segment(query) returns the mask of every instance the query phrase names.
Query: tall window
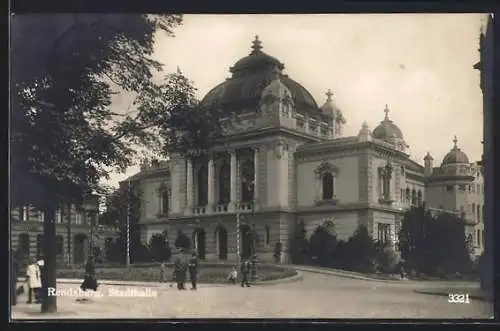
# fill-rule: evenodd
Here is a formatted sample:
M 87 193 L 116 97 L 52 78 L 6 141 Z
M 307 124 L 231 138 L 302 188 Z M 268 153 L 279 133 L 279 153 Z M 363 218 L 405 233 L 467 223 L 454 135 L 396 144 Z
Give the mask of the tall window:
M 484 222 L 485 219 L 485 209 L 484 205 L 481 206 L 482 212 L 482 218 Z
M 482 247 L 486 246 L 485 245 L 485 241 L 484 230 L 481 230 Z
M 268 246 L 269 246 L 270 242 L 270 230 L 269 226 L 266 225 L 265 228 L 265 245 Z
M 378 223 L 378 231 L 377 237 L 378 241 L 382 244 L 386 244 L 390 243 L 391 238 L 390 237 L 390 224 L 388 224 Z
M 249 202 L 253 201 L 254 195 L 254 164 L 253 160 L 247 159 L 242 163 L 241 168 L 241 202 Z
M 423 201 L 422 193 L 420 189 L 417 194 L 417 202 L 418 206 L 421 206 Z
M 413 189 L 412 192 L 411 204 L 414 205 L 418 204 L 417 203 L 417 194 L 415 189 Z
M 333 176 L 330 172 L 326 172 L 322 175 L 323 195 L 323 200 L 329 200 L 333 199 L 334 195 L 334 180 Z
M 480 194 L 481 187 L 480 184 L 475 185 L 477 186 L 477 194 Z
M 167 189 L 163 189 L 161 193 L 161 213 L 164 215 L 168 215 L 169 211 L 169 193 Z
M 55 215 L 55 222 L 58 223 L 62 223 L 63 221 L 63 217 L 61 209 L 57 209 Z
M 82 211 L 78 209 L 76 209 L 75 214 L 75 224 L 79 225 L 83 224 L 83 218 Z
M 62 255 L 64 252 L 64 240 L 63 236 L 59 235 L 57 235 L 56 238 L 56 254 L 58 255 Z
M 207 166 L 204 162 L 198 169 L 196 175 L 197 173 L 196 181 L 197 179 L 196 185 L 197 183 L 197 205 L 200 206 L 206 206 L 208 203 L 208 168 Z
M 405 199 L 404 194 L 405 196 L 404 192 L 404 189 L 401 189 L 400 192 L 400 202 L 403 203 L 404 201 L 404 197 Z
M 407 188 L 406 191 L 406 202 L 409 204 L 411 201 L 411 193 L 409 188 Z
M 477 242 L 476 246 L 478 247 L 481 247 L 481 230 L 478 229 L 477 232 L 477 240 L 476 244 Z
M 481 221 L 481 209 L 479 204 L 478 204 L 476 210 L 477 208 L 476 214 L 478 223 L 479 222 Z
M 476 204 L 474 203 L 472 203 L 471 214 L 472 212 L 472 220 L 476 220 L 476 211 L 475 213 L 476 209 Z
M 29 220 L 29 208 L 28 206 L 24 206 L 19 208 L 19 220 L 25 222 Z
M 218 190 L 219 204 L 226 204 L 230 202 L 230 165 L 228 159 L 224 158 L 218 172 Z
M 42 211 L 38 211 L 38 221 L 42 223 L 44 222 L 44 213 Z

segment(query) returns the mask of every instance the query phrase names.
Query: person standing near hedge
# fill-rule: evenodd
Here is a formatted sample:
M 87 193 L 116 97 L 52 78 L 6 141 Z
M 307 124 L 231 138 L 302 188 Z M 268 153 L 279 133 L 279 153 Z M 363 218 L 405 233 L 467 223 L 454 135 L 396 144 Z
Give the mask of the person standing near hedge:
M 193 252 L 191 257 L 189 261 L 189 270 L 190 278 L 192 286 L 191 290 L 196 290 L 197 286 L 197 281 L 198 263 L 198 259 L 196 253 Z
M 250 262 L 247 258 L 246 260 L 242 262 L 241 267 L 242 280 L 241 281 L 241 287 L 244 287 L 245 285 L 248 287 L 250 287 L 249 281 L 248 280 L 250 272 Z
M 185 255 L 184 251 L 181 249 L 180 253 L 177 255 L 174 261 L 174 277 L 177 284 L 178 291 L 179 290 L 185 290 L 185 282 L 188 265 L 188 262 Z

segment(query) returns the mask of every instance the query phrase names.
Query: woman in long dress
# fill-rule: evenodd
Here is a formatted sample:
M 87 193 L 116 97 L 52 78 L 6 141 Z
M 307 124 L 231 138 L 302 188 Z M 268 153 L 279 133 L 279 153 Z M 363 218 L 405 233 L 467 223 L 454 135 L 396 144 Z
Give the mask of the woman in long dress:
M 97 291 L 98 284 L 97 281 L 95 270 L 95 266 L 94 261 L 92 257 L 90 257 L 87 262 L 85 266 L 85 274 L 83 282 L 80 287 L 83 292 L 84 290 L 84 292 L 88 290 Z M 87 301 L 86 297 L 83 298 L 78 301 Z

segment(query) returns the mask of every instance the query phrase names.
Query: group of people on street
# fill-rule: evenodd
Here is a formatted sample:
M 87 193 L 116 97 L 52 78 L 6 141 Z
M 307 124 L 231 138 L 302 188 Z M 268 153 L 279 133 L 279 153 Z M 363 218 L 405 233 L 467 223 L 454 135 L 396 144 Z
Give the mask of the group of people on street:
M 18 277 L 21 277 L 20 272 L 22 261 L 22 259 L 15 254 L 11 254 L 11 305 L 13 306 L 17 305 L 18 297 L 26 291 L 28 297 L 27 304 L 41 304 L 47 295 L 47 291 L 45 267 L 45 262 L 43 257 L 32 258 L 26 267 L 25 278 L 24 282 L 18 287 Z M 96 277 L 94 259 L 90 257 L 85 266 L 85 274 L 83 282 L 80 287 L 83 291 L 90 290 L 97 291 L 98 286 Z
M 32 258 L 26 268 L 25 279 L 23 283 L 20 287 L 17 287 L 22 262 L 20 257 L 12 253 L 11 256 L 11 305 L 13 306 L 17 304 L 18 297 L 25 292 L 25 285 L 27 288 L 28 299 L 27 304 L 41 304 L 46 294 L 45 265 L 44 260 L 42 256 L 38 256 L 37 258 Z
M 243 260 L 240 266 L 241 280 L 241 287 L 250 287 L 249 281 L 249 277 L 251 270 L 251 264 L 249 260 Z M 238 279 L 238 273 L 236 269 L 237 268 L 233 268 L 228 277 L 228 282 L 235 285 Z
M 197 290 L 197 277 L 199 264 L 198 259 L 196 253 L 192 253 L 189 259 L 187 255 L 184 250 L 181 250 L 179 254 L 175 257 L 174 261 L 174 265 L 173 278 L 177 285 L 177 290 L 186 290 L 185 285 L 188 271 L 191 283 L 191 290 Z M 163 262 L 161 266 L 160 278 L 160 282 L 165 281 L 165 265 Z

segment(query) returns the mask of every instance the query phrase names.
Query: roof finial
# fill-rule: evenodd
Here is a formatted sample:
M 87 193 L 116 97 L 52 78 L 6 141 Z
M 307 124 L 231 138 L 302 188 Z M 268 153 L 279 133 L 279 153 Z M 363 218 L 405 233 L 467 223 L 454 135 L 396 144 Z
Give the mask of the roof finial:
M 388 106 L 386 103 L 384 111 L 385 113 L 385 120 L 389 120 L 389 115 L 388 117 L 389 110 Z
M 458 149 L 457 144 L 458 140 L 457 139 L 456 135 L 455 134 L 453 141 L 455 150 L 457 147 Z
M 264 47 L 262 47 L 262 43 L 259 39 L 258 34 L 257 36 L 256 34 L 255 39 L 252 43 L 252 47 L 251 48 L 253 49 L 252 54 L 254 54 L 261 51 L 260 50 Z
M 333 92 L 329 89 L 328 89 L 327 93 L 326 91 L 327 101 L 332 101 Z

